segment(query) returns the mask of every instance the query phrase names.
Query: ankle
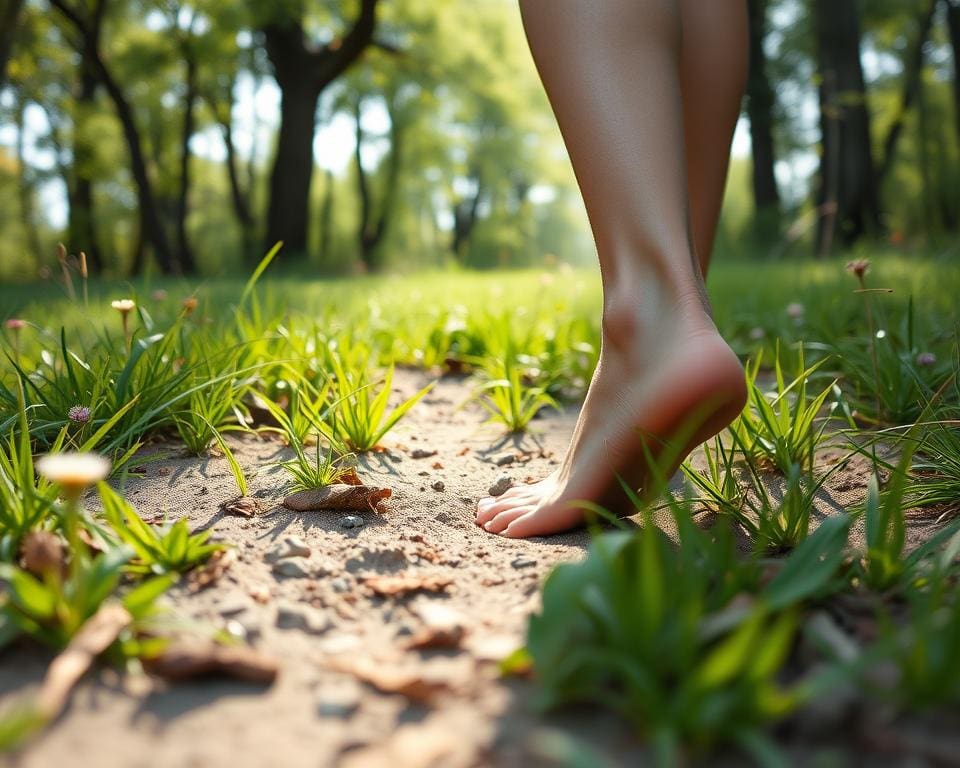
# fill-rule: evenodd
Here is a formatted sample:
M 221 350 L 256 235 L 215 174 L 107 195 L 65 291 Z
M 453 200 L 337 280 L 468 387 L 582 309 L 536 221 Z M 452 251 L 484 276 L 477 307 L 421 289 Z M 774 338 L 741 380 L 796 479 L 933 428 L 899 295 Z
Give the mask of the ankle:
M 605 293 L 601 325 L 603 345 L 610 351 L 629 352 L 632 357 L 646 349 L 655 354 L 678 338 L 715 329 L 703 295 L 693 284 L 683 291 L 663 290 L 659 289 L 651 291 L 649 286 L 639 286 L 634 290 L 630 290 L 621 285 Z

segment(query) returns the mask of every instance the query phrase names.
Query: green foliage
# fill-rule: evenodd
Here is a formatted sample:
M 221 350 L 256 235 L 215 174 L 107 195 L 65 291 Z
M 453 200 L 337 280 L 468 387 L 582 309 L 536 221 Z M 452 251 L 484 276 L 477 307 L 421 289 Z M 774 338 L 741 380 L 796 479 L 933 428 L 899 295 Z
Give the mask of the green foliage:
M 531 420 L 545 407 L 559 407 L 556 401 L 540 386 L 533 386 L 526 383 L 520 365 L 509 349 L 502 357 L 486 358 L 483 362 L 483 370 L 488 379 L 479 386 L 479 393 L 482 397 L 481 403 L 490 415 L 489 421 L 501 423 L 511 432 L 522 432 L 526 430 Z
M 737 445 L 749 462 L 757 466 L 767 463 L 787 474 L 795 464 L 802 469 L 812 468 L 815 449 L 823 440 L 828 417 L 819 414 L 831 392 L 839 393 L 832 382 L 817 394 L 808 396 L 807 388 L 809 378 L 825 361 L 820 361 L 809 367 L 804 366 L 802 345 L 798 350 L 797 376 L 787 384 L 785 379 L 778 348 L 774 359 L 775 391 L 769 397 L 756 382 L 762 360 L 759 354 L 746 369 L 748 401 L 742 414 L 730 428 L 736 436 Z
M 354 472 L 353 455 L 348 453 L 338 453 L 331 447 L 323 447 L 318 436 L 313 447 L 313 457 L 308 455 L 308 449 L 298 441 L 290 444 L 295 452 L 295 458 L 280 464 L 294 480 L 294 490 L 305 490 L 319 488 L 336 483 Z
M 380 387 L 376 392 L 364 365 L 345 363 L 337 352 L 331 351 L 330 362 L 334 377 L 332 393 L 333 400 L 327 412 L 327 418 L 319 427 L 324 437 L 334 444 L 343 444 L 358 452 L 365 452 L 375 447 L 380 441 L 415 404 L 434 387 L 432 382 L 388 412 L 388 402 L 392 391 L 393 367 L 388 368 Z
M 841 517 L 827 522 L 792 554 L 765 588 L 760 586 L 756 562 L 740 559 L 722 525 L 708 533 L 696 529 L 681 501 L 670 505 L 679 531 L 679 546 L 674 546 L 649 518 L 637 533 L 620 532 L 596 537 L 585 562 L 556 566 L 544 585 L 541 612 L 530 618 L 526 650 L 533 663 L 545 707 L 580 701 L 612 709 L 634 723 L 656 748 L 660 765 L 675 765 L 679 744 L 704 747 L 730 742 L 752 752 L 770 749 L 763 727 L 788 715 L 800 702 L 799 689 L 782 687 L 779 674 L 791 649 L 797 622 L 797 606 L 804 600 L 824 594 L 841 562 L 850 520 Z
M 123 543 L 132 549 L 133 558 L 127 568 L 130 573 L 142 574 L 155 573 L 185 572 L 206 561 L 211 554 L 224 548 L 222 544 L 208 542 L 212 531 L 207 530 L 194 534 L 190 534 L 187 519 L 183 518 L 159 530 L 143 521 L 132 506 L 106 484 L 100 483 L 98 488 L 103 507 L 103 514 L 113 531 Z

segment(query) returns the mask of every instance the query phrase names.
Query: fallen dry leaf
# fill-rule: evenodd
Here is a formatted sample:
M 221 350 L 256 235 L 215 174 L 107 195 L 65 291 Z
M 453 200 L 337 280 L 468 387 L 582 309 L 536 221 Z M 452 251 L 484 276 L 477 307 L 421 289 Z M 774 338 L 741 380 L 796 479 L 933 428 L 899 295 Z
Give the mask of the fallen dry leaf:
M 372 686 L 383 693 L 399 694 L 417 703 L 430 704 L 438 695 L 451 691 L 450 684 L 442 680 L 428 679 L 418 670 L 400 667 L 396 664 L 354 655 L 337 657 L 329 659 L 326 664 L 329 669 L 350 674 L 359 680 Z
M 122 630 L 130 624 L 132 618 L 125 608 L 116 603 L 106 603 L 86 621 L 67 646 L 51 663 L 44 678 L 37 700 L 38 711 L 46 719 L 53 719 L 62 711 L 72 689 L 93 663 L 97 656 L 106 650 L 116 639 Z
M 445 591 L 453 582 L 452 578 L 431 574 L 422 575 L 374 575 L 363 577 L 362 582 L 373 594 L 383 597 L 389 597 L 406 595 L 418 592 L 438 592 Z
M 54 533 L 47 531 L 33 531 L 26 534 L 21 545 L 21 552 L 20 563 L 22 568 L 35 576 L 42 578 L 49 573 L 56 573 L 65 578 L 67 574 L 65 546 L 62 540 Z
M 231 548 L 214 552 L 203 567 L 196 569 L 189 574 L 187 587 L 189 592 L 194 593 L 198 592 L 217 583 L 221 578 L 237 560 L 236 550 Z
M 449 606 L 425 598 L 414 608 L 414 612 L 424 624 L 403 644 L 406 650 L 448 649 L 459 648 L 466 633 L 465 621 L 462 614 Z
M 144 661 L 144 668 L 152 674 L 174 681 L 214 675 L 223 675 L 250 682 L 268 684 L 274 682 L 279 672 L 279 664 L 275 659 L 246 646 L 227 646 L 210 643 L 183 641 L 172 644 L 160 656 Z
M 283 502 L 283 506 L 295 511 L 330 510 L 366 510 L 377 511 L 381 501 L 391 497 L 392 493 L 391 489 L 341 483 L 320 488 L 302 491 L 286 497 Z
M 254 499 L 250 497 L 243 497 L 227 502 L 221 505 L 221 510 L 226 514 L 247 518 L 253 518 L 259 511 L 259 503 Z

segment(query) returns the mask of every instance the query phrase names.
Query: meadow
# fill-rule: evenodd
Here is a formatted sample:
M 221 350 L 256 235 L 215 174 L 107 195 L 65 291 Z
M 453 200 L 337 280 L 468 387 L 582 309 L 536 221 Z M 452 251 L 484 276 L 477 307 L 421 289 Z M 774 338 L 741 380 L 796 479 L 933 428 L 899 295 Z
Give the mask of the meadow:
M 827 699 L 845 701 L 833 727 L 853 719 L 923 739 L 885 739 L 867 746 L 892 763 L 905 755 L 936 765 L 952 744 L 945 725 L 960 707 L 960 428 L 959 271 L 949 258 L 893 251 L 853 260 L 718 262 L 708 282 L 717 324 L 746 365 L 750 397 L 742 415 L 718 439 L 703 446 L 674 479 L 658 476 L 635 498 L 636 514 L 626 523 L 597 512 L 586 556 L 548 559 L 520 648 L 497 659 L 503 678 L 528 687 L 530 707 L 542 713 L 585 704 L 615 712 L 645 756 L 664 767 L 734 753 L 771 767 L 803 760 L 799 745 Z M 528 271 L 442 272 L 319 280 L 277 271 L 270 254 L 248 280 L 96 282 L 69 280 L 0 288 L 3 341 L 0 383 L 0 647 L 38 648 L 51 669 L 39 690 L 13 691 L 0 722 L 0 747 L 28 750 L 53 729 L 71 688 L 95 660 L 131 675 L 168 670 L 186 635 L 203 640 L 203 670 L 269 683 L 277 670 L 230 627 L 178 624 L 174 594 L 200 573 L 216 591 L 217 569 L 242 542 L 224 540 L 180 517 L 145 521 L 127 494 L 128 483 L 157 463 L 157 445 L 190 456 L 223 458 L 234 486 L 223 504 L 242 504 L 262 470 L 243 458 L 241 438 L 256 437 L 284 448 L 276 464 L 288 493 L 370 482 L 368 457 L 397 452 L 396 431 L 416 414 L 428 430 L 438 386 L 454 391 L 490 418 L 492 439 L 536 432 L 552 412 L 576 412 L 599 350 L 599 277 L 594 271 L 553 265 Z M 599 764 L 611 760 L 573 735 L 553 752 L 553 764 Z M 823 515 L 821 502 L 842 473 L 857 500 Z M 853 737 L 817 731 L 827 750 L 863 749 Z M 80 668 L 64 673 L 63 659 L 80 655 Z

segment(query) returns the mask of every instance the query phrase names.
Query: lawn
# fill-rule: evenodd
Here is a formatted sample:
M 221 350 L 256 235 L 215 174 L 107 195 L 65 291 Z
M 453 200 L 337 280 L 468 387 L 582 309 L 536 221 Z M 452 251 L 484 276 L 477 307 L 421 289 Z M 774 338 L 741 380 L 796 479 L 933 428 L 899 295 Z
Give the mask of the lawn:
M 661 765 L 735 755 L 763 764 L 846 764 L 869 753 L 881 765 L 953 755 L 960 673 L 960 533 L 960 398 L 957 301 L 960 272 L 946 259 L 886 252 L 850 266 L 841 261 L 719 262 L 708 281 L 718 326 L 747 365 L 750 399 L 743 413 L 718 439 L 700 447 L 674 478 L 654 478 L 625 523 L 598 512 L 592 531 L 507 544 L 472 525 L 475 501 L 493 485 L 529 482 L 548 473 L 561 454 L 598 354 L 600 292 L 596 271 L 569 269 L 317 279 L 266 271 L 248 280 L 162 280 L 64 285 L 0 286 L 4 340 L 0 376 L 0 644 L 9 660 L 0 678 L 0 742 L 33 766 L 96 748 L 88 733 L 116 744 L 117 765 L 148 748 L 177 764 L 209 755 L 191 733 L 240 744 L 253 735 L 323 733 L 318 754 L 292 745 L 289 763 L 476 765 L 616 765 L 649 758 Z M 167 736 L 124 722 L 136 710 L 160 719 Z M 68 464 L 74 451 L 107 456 L 111 466 Z M 200 673 L 244 682 L 176 685 Z M 78 677 L 92 666 L 65 715 L 59 715 Z M 59 652 L 83 659 L 71 674 Z M 127 687 L 109 683 L 117 669 Z

